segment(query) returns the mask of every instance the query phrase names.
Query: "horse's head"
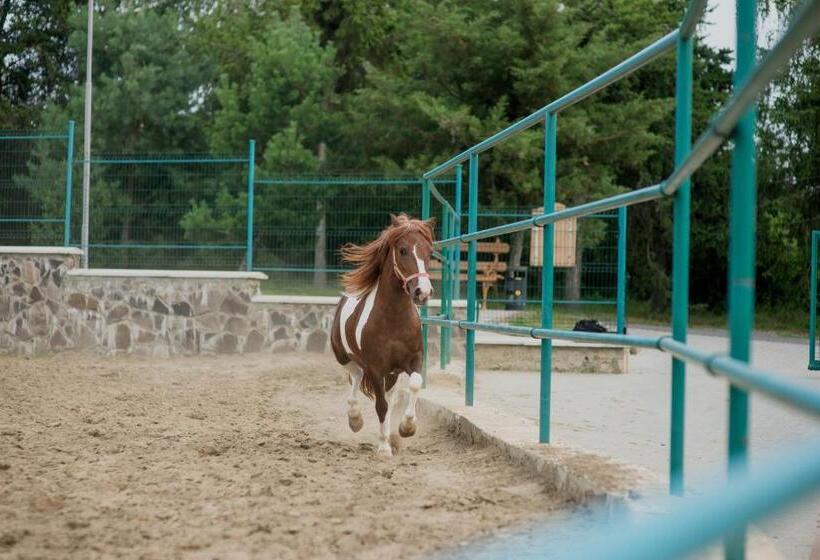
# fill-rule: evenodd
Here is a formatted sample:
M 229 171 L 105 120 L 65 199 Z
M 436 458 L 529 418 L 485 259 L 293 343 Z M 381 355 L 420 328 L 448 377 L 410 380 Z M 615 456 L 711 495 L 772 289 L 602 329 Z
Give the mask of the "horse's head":
M 423 221 L 410 219 L 406 215 L 402 214 L 398 216 L 391 216 L 391 226 L 398 230 L 390 249 L 393 270 L 394 274 L 401 283 L 404 290 L 418 306 L 427 302 L 433 291 L 428 271 L 429 263 L 433 250 L 433 232 L 434 220 Z

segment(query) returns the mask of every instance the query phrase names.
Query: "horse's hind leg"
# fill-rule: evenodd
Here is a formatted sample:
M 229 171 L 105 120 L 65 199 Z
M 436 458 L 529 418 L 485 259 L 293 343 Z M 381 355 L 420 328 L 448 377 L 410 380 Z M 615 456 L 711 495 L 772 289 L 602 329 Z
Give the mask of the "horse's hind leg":
M 390 430 L 390 417 L 388 413 L 389 405 L 387 397 L 385 393 L 384 379 L 380 378 L 377 383 L 377 388 L 375 394 L 375 405 L 380 424 L 379 441 L 377 452 L 381 457 L 392 457 L 392 450 L 388 438 Z M 392 389 L 389 395 L 391 400 L 395 393 Z
M 403 437 L 410 437 L 414 435 L 416 431 L 416 405 L 418 394 L 423 382 L 422 376 L 417 372 L 410 373 L 409 386 L 410 394 L 403 420 L 399 425 L 399 434 Z
M 363 376 L 363 371 L 352 361 L 345 365 L 350 374 L 351 386 L 351 391 L 348 400 L 349 409 L 348 410 L 348 421 L 350 429 L 354 432 L 360 431 L 364 422 L 362 413 L 358 398 L 359 391 Z

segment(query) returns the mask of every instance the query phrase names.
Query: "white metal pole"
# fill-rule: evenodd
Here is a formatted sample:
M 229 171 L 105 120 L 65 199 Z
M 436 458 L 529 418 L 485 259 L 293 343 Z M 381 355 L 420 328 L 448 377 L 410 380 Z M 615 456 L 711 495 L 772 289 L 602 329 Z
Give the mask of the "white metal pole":
M 82 268 L 88 268 L 89 258 L 89 218 L 90 204 L 91 144 L 92 92 L 92 57 L 94 0 L 88 0 L 87 48 L 86 59 L 86 74 L 84 108 L 84 134 L 83 167 L 82 222 L 81 242 L 82 256 Z

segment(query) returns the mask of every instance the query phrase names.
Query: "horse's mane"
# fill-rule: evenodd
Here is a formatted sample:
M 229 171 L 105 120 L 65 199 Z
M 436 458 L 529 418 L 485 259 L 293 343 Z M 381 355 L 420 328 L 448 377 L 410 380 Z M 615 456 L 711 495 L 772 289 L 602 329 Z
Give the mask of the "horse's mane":
M 341 249 L 342 261 L 357 265 L 355 269 L 342 275 L 342 283 L 347 294 L 361 294 L 369 291 L 377 283 L 381 270 L 381 265 L 391 248 L 399 238 L 406 234 L 413 232 L 421 233 L 428 242 L 433 243 L 433 228 L 432 221 L 424 221 L 410 218 L 406 214 L 402 213 L 398 215 L 391 215 L 391 225 L 384 229 L 376 239 L 364 245 L 346 244 Z

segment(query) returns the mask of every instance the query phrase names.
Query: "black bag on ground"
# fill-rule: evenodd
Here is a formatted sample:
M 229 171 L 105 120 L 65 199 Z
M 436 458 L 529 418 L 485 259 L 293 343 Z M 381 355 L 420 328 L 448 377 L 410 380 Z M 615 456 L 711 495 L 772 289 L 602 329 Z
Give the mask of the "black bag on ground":
M 573 331 L 593 332 L 600 333 L 604 333 L 608 332 L 606 327 L 596 320 L 592 320 L 584 319 L 585 320 L 580 320 L 574 325 Z

